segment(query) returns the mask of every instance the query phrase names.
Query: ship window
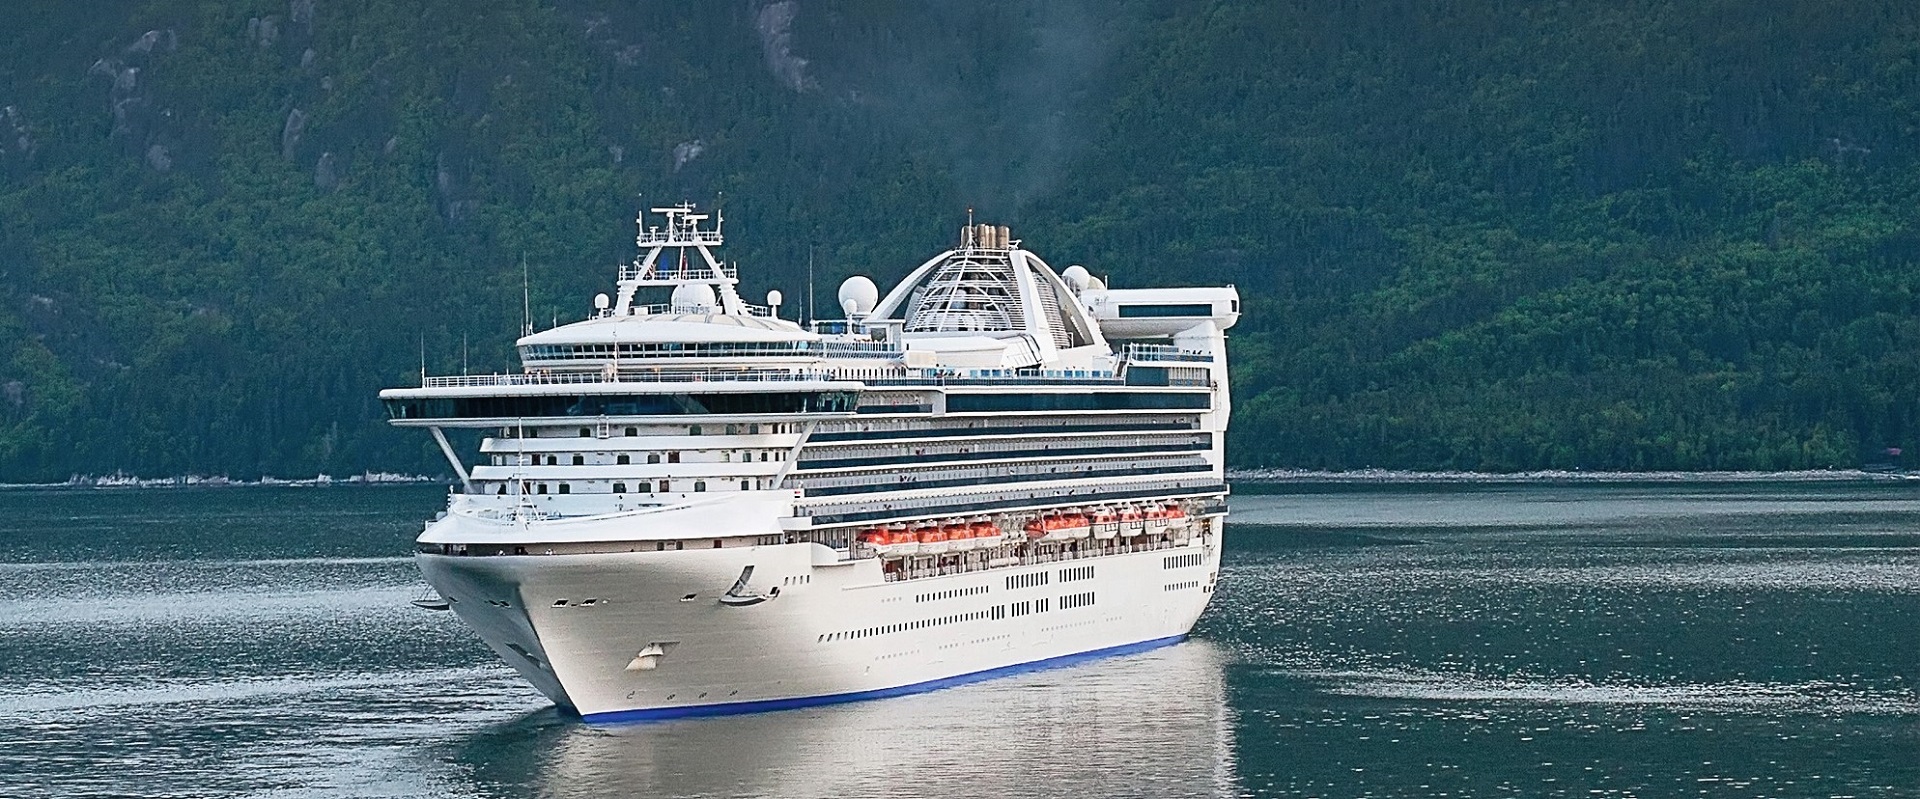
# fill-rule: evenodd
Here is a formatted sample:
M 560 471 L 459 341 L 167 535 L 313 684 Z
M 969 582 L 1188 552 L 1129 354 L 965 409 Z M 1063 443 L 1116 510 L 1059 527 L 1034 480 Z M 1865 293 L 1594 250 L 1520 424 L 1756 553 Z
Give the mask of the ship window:
M 587 437 L 591 437 L 591 432 L 590 428 L 586 428 L 582 427 L 584 428 L 579 428 L 579 437 L 585 438 Z
M 759 460 L 763 462 L 768 461 L 768 456 L 767 452 L 763 451 L 760 454 Z
M 537 489 L 536 493 L 545 495 L 548 491 L 547 484 L 541 483 L 543 484 L 537 484 Z
M 558 494 L 570 494 L 570 484 L 566 483 L 560 483 L 558 486 Z
M 745 491 L 751 490 L 749 485 L 749 481 L 743 479 L 740 483 L 740 490 Z
M 667 453 L 667 463 L 680 463 L 680 453 L 677 451 Z
M 506 484 L 502 482 L 499 486 L 496 493 L 503 496 L 506 494 Z
M 622 465 L 626 465 L 630 463 L 630 456 L 626 454 L 621 454 L 617 456 L 617 464 Z
M 758 434 L 761 432 L 759 424 L 755 423 L 749 425 L 749 434 Z
M 704 492 L 706 489 L 706 483 L 702 480 L 698 480 L 694 482 L 694 492 Z
M 633 437 L 637 436 L 637 427 L 626 427 L 624 433 L 626 437 Z
M 660 463 L 660 453 L 649 453 L 647 461 L 650 464 L 656 464 Z
M 698 425 L 689 426 L 689 436 L 697 436 L 702 435 L 702 427 Z
M 615 482 L 612 487 L 613 493 L 625 493 L 627 489 L 626 483 L 621 482 Z
M 1160 304 L 1126 305 L 1119 306 L 1118 313 L 1119 318 L 1186 317 L 1203 317 L 1213 315 L 1212 304 L 1202 303 L 1200 304 Z
M 572 465 L 584 465 L 584 456 L 577 454 L 572 457 Z
M 728 424 L 725 428 L 725 433 L 728 435 L 737 435 L 739 427 L 737 424 Z
M 714 539 L 712 543 L 714 548 L 722 548 L 722 541 L 719 539 Z
M 674 541 L 674 548 L 676 551 L 680 550 L 684 550 L 684 541 Z

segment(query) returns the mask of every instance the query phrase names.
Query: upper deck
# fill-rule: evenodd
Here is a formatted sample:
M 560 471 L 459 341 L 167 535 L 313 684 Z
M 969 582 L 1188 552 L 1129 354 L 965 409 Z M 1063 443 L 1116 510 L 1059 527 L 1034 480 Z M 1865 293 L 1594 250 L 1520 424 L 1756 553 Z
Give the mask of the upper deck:
M 861 393 L 918 390 L 924 396 L 870 406 L 946 411 L 945 393 L 1115 395 L 1219 388 L 1225 379 L 1223 331 L 1238 315 L 1234 289 L 1139 289 L 1115 292 L 1078 265 L 1058 273 L 1001 227 L 968 225 L 959 245 L 923 263 L 883 298 L 866 277 L 849 278 L 838 294 L 844 317 L 803 326 L 780 317 L 780 292 L 771 292 L 765 305 L 748 304 L 737 295 L 738 270 L 717 257 L 723 221 L 680 204 L 636 216 L 642 254 L 619 269 L 615 296 L 598 295 L 589 318 L 537 332 L 529 329 L 517 341 L 521 373 L 422 377 L 420 386 L 381 391 L 395 424 L 477 426 L 505 419 L 783 414 L 819 418 L 861 412 Z M 1111 398 L 1083 403 L 1104 408 L 1151 407 L 1160 402 L 1125 402 Z M 1003 407 L 1077 407 L 1074 401 L 1001 402 Z M 638 293 L 652 288 L 671 291 L 668 303 L 642 303 Z M 1129 336 L 1111 336 L 1102 323 L 1125 329 Z M 1141 307 L 1160 315 L 1146 323 Z

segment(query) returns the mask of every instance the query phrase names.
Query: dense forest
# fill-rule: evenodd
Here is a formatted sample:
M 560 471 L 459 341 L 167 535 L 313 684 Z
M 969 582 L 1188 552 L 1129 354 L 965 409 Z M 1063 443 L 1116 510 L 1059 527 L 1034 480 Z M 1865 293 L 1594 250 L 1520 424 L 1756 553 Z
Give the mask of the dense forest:
M 1148 2 L 1144 0 L 983 0 L 979 2 L 552 0 L 127 0 L 80 3 L 22 2 L 0 33 L 0 482 L 59 480 L 78 473 L 278 475 L 444 470 L 426 437 L 387 428 L 374 393 L 430 373 L 510 369 L 525 268 L 541 324 L 580 318 L 630 249 L 636 207 L 685 199 L 723 207 L 750 296 L 774 287 L 801 298 L 810 260 L 823 296 L 848 273 L 889 281 L 948 244 L 967 211 L 1006 225 L 1054 264 L 1083 263 L 1118 286 L 1235 282 L 1248 312 L 1232 335 L 1237 410 L 1229 451 L 1236 465 L 1407 469 L 1772 469 L 1862 465 L 1920 434 L 1920 3 L 1885 0 L 1530 2 L 1507 0 Z

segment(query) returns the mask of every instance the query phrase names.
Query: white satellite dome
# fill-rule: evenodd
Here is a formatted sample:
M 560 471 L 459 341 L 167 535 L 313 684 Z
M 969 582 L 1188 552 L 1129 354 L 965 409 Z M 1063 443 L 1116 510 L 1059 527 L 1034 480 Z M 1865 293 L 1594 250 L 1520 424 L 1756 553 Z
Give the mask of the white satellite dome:
M 672 293 L 671 302 L 676 311 L 692 310 L 699 311 L 711 311 L 717 304 L 715 291 L 711 286 L 703 283 L 689 283 L 675 287 Z
M 875 307 L 879 298 L 878 288 L 870 278 L 856 275 L 844 281 L 838 291 L 839 304 L 849 318 L 862 318 Z
M 1087 269 L 1081 265 L 1076 264 L 1068 267 L 1061 272 L 1060 276 L 1070 289 L 1076 292 L 1084 290 L 1087 286 L 1091 276 Z
M 1086 285 L 1085 290 L 1096 291 L 1105 291 L 1107 288 L 1106 284 L 1100 279 L 1096 277 L 1089 276 Z

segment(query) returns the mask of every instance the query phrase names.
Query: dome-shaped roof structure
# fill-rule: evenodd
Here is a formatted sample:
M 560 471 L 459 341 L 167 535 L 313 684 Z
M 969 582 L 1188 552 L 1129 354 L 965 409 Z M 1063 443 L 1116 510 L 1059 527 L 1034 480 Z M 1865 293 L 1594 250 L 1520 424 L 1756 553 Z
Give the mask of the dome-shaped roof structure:
M 924 263 L 878 303 L 868 320 L 899 319 L 906 337 L 949 338 L 956 336 L 999 338 L 1032 337 L 1042 361 L 1058 351 L 1106 344 L 1097 326 L 1068 285 L 1044 261 L 1009 238 L 1005 228 L 968 228 L 961 247 L 945 252 Z

